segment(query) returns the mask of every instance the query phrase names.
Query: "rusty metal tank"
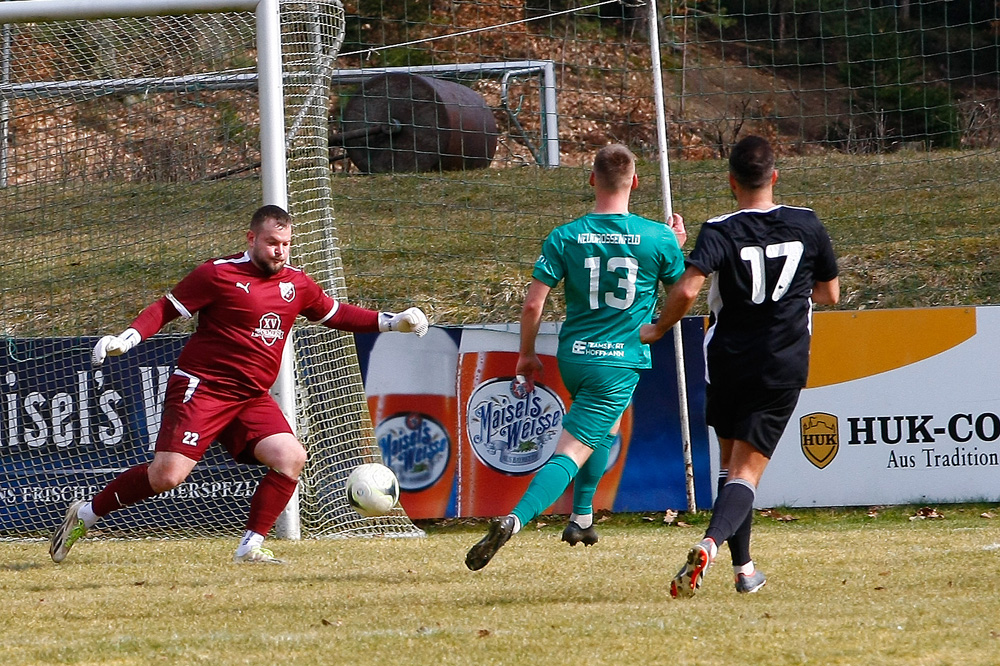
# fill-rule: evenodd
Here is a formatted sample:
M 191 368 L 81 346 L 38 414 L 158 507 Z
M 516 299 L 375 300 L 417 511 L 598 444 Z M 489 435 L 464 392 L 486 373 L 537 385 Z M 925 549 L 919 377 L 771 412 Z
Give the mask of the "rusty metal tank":
M 344 146 L 350 159 L 364 173 L 416 172 L 442 170 L 478 169 L 488 167 L 495 153 L 498 135 L 495 117 L 481 95 L 459 83 L 412 74 L 389 73 L 366 80 L 344 108 L 340 135 L 330 140 Z

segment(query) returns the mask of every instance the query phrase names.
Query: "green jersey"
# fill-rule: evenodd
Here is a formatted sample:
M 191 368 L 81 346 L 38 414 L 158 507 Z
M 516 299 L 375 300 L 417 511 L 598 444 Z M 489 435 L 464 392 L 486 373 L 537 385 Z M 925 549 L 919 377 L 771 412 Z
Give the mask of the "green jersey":
M 671 284 L 678 280 L 685 268 L 683 256 L 674 234 L 668 225 L 630 214 L 606 214 L 590 213 L 552 231 L 543 244 L 542 252 L 534 266 L 533 277 L 551 287 L 564 280 L 566 307 L 566 318 L 559 335 L 558 357 L 560 361 L 640 368 L 651 367 L 649 347 L 639 341 L 639 326 L 650 322 L 657 303 L 657 283 Z

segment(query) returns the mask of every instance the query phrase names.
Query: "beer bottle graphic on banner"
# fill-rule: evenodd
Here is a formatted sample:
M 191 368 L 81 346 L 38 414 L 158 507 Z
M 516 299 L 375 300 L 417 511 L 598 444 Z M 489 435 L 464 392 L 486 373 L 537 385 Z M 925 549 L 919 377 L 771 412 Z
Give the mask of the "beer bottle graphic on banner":
M 437 518 L 446 516 L 453 488 L 457 456 L 456 439 L 457 410 L 455 381 L 458 347 L 446 330 L 432 327 L 423 338 L 395 333 L 385 333 L 378 336 L 371 351 L 366 378 L 366 395 L 375 433 L 385 464 L 393 470 L 400 484 L 400 503 L 410 518 Z
M 519 333 L 506 330 L 465 329 L 460 346 L 458 394 L 460 447 L 458 508 L 460 516 L 490 516 L 508 513 L 524 493 L 533 475 L 554 453 L 562 428 L 563 418 L 572 401 L 561 379 L 555 355 L 557 347 L 556 326 L 545 323 L 536 340 L 536 348 L 544 369 L 532 393 L 526 393 L 513 376 L 518 357 Z M 623 419 L 617 451 L 613 450 L 608 469 L 598 488 L 594 503 L 597 509 L 612 507 L 625 459 L 631 428 L 630 409 Z M 571 487 L 546 513 L 569 513 L 573 507 Z

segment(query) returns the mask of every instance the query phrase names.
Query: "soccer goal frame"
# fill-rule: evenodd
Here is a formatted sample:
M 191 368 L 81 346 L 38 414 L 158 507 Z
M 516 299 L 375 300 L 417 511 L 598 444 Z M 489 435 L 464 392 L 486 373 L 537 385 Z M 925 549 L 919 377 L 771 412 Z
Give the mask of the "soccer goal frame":
M 25 0 L 0 4 L 0 25 L 4 26 L 0 87 L 0 137 L 4 142 L 0 159 L 7 176 L 8 100 L 54 97 L 74 93 L 98 95 L 257 88 L 259 120 L 258 128 L 260 203 L 280 206 L 294 214 L 298 199 L 291 196 L 304 176 L 319 183 L 317 201 L 328 201 L 328 174 L 324 181 L 316 164 L 329 161 L 325 154 L 305 154 L 303 146 L 317 137 L 302 138 L 309 132 L 301 131 L 306 107 L 325 115 L 329 78 L 318 72 L 304 70 L 302 57 L 319 58 L 322 69 L 330 69 L 342 38 L 342 16 L 339 36 L 331 46 L 319 33 L 319 26 L 312 26 L 312 8 L 296 15 L 297 26 L 305 28 L 305 36 L 293 39 L 286 55 L 282 42 L 285 5 L 277 0 L 98 0 L 84 4 L 73 0 Z M 256 75 L 213 71 L 196 74 L 145 79 L 134 76 L 116 78 L 100 77 L 84 80 L 34 80 L 13 82 L 8 74 L 10 55 L 8 27 L 13 25 L 236 13 L 253 16 Z M 318 492 L 314 482 L 308 492 L 322 494 L 324 517 L 329 515 L 326 502 L 336 502 L 331 520 L 338 525 L 335 535 L 309 517 L 310 533 L 314 536 L 363 536 L 388 532 L 395 536 L 422 535 L 399 509 L 391 518 L 359 521 L 347 515 L 346 503 L 336 499 L 337 478 L 357 462 L 368 462 L 377 452 L 367 419 L 352 340 L 348 334 L 337 334 L 329 341 L 313 330 L 286 342 L 281 369 L 271 393 L 300 437 L 312 437 L 329 430 L 328 423 L 302 404 L 330 401 L 329 390 L 320 397 L 314 384 L 300 385 L 295 366 L 306 362 L 314 379 L 318 371 L 308 355 L 321 344 L 348 367 L 331 381 L 337 386 L 336 399 L 350 404 L 339 417 L 351 419 L 351 425 L 331 441 L 359 440 L 350 453 L 331 450 L 330 437 L 320 438 L 325 464 L 334 466 Z M 315 253 L 334 258 L 329 263 L 336 264 L 335 231 L 323 226 L 323 215 L 314 208 L 304 208 L 296 218 L 311 235 L 327 239 Z M 299 539 L 303 525 L 297 493 L 275 526 L 277 537 Z M 337 269 L 324 265 L 317 276 L 338 299 L 344 296 L 343 277 Z M 286 99 L 307 99 L 303 106 L 286 111 Z M 307 56 L 296 56 L 294 49 L 303 49 Z M 292 125 L 286 129 L 286 114 Z

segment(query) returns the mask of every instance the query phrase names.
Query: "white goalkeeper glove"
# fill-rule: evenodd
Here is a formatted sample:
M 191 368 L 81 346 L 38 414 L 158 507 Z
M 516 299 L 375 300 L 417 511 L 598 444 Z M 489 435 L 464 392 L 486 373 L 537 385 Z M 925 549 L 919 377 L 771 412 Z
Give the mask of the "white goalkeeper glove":
M 379 331 L 384 332 L 394 331 L 406 333 L 412 332 L 421 337 L 426 334 L 429 326 L 428 319 L 421 309 L 416 307 L 412 307 L 398 314 L 386 312 L 378 313 Z
M 92 353 L 92 365 L 97 366 L 102 364 L 107 356 L 118 356 L 127 352 L 142 340 L 141 336 L 138 331 L 132 328 L 128 328 L 117 336 L 103 336 L 96 344 Z

